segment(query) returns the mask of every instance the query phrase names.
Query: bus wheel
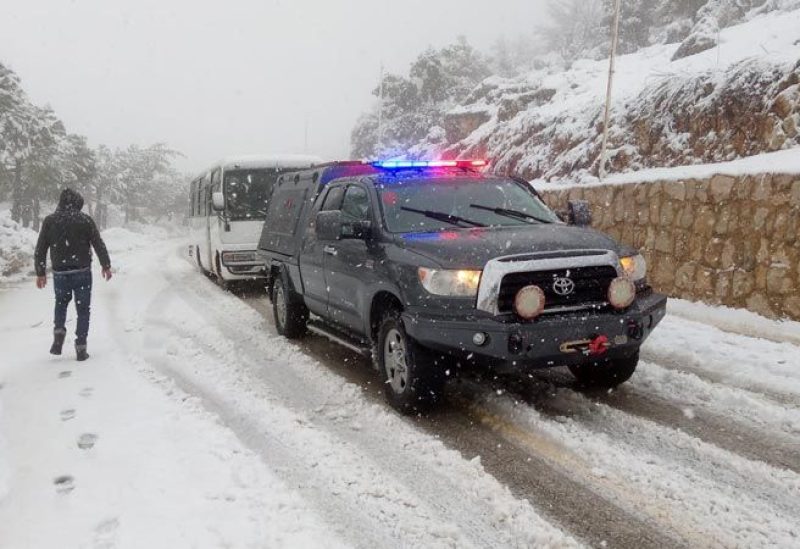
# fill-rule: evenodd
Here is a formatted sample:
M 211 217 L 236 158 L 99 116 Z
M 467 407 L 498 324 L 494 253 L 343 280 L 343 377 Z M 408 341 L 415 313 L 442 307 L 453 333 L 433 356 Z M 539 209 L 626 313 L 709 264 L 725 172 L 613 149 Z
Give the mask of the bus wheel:
M 229 291 L 232 283 L 228 281 L 223 278 L 221 265 L 219 252 L 217 252 L 215 256 L 215 265 L 216 271 L 215 275 L 217 284 L 225 291 Z

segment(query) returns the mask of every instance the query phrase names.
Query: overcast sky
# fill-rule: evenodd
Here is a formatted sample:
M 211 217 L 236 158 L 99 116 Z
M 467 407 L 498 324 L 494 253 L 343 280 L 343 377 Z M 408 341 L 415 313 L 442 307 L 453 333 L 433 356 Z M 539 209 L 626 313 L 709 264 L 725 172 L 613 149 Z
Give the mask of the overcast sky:
M 543 0 L 134 0 L 4 0 L 0 22 L 0 60 L 17 72 L 34 102 L 52 106 L 70 131 L 86 135 L 93 145 L 121 146 L 162 141 L 186 154 L 179 167 L 195 172 L 225 154 L 303 152 L 308 125 L 308 152 L 330 159 L 348 156 L 350 131 L 358 115 L 369 107 L 382 61 L 387 71 L 405 72 L 409 64 L 426 46 L 444 46 L 463 33 L 474 46 L 487 49 L 498 37 L 532 33 L 541 22 Z

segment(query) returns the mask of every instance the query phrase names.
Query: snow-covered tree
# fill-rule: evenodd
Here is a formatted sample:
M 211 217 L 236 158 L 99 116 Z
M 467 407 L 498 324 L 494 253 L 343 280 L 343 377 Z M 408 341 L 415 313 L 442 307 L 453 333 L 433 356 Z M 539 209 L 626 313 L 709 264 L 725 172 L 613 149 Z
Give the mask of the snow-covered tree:
M 423 52 L 411 65 L 408 77 L 388 73 L 373 91 L 374 95 L 383 100 L 358 120 L 351 134 L 352 154 L 357 157 L 398 156 L 406 154 L 409 149 L 427 136 L 431 128 L 441 124 L 443 114 L 463 100 L 478 83 L 491 74 L 488 60 L 468 44 L 464 38 L 460 38 L 456 43 L 438 50 L 430 48 Z
M 540 29 L 543 40 L 543 47 L 548 51 L 555 51 L 567 66 L 579 58 L 589 56 L 593 49 L 602 43 L 607 42 L 607 25 L 605 21 L 604 4 L 599 0 L 550 0 L 547 5 L 549 23 Z

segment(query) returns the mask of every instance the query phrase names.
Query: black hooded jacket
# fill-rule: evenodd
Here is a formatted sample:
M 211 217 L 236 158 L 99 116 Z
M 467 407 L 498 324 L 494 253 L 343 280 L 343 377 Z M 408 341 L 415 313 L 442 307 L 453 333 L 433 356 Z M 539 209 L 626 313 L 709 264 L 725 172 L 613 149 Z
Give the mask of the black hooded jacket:
M 37 276 L 44 276 L 46 271 L 46 255 L 49 248 L 53 272 L 85 269 L 91 266 L 91 247 L 93 247 L 103 268 L 110 268 L 110 260 L 106 247 L 94 222 L 90 216 L 81 212 L 84 202 L 82 196 L 74 190 L 66 188 L 62 191 L 57 209 L 43 221 L 35 251 L 35 268 Z

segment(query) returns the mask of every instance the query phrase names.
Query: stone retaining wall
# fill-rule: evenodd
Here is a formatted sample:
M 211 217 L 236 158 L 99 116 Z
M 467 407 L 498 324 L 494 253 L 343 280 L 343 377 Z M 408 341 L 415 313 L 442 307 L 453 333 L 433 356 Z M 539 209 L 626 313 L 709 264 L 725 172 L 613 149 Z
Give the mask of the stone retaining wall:
M 734 177 L 718 175 L 707 180 L 663 181 L 630 184 L 583 187 L 543 191 L 547 201 L 555 210 L 566 210 L 567 200 L 584 199 L 592 205 L 594 227 L 625 243 L 640 249 L 648 262 L 649 280 L 656 289 L 671 296 L 748 309 L 771 318 L 789 317 L 800 321 L 800 175 L 767 175 Z

